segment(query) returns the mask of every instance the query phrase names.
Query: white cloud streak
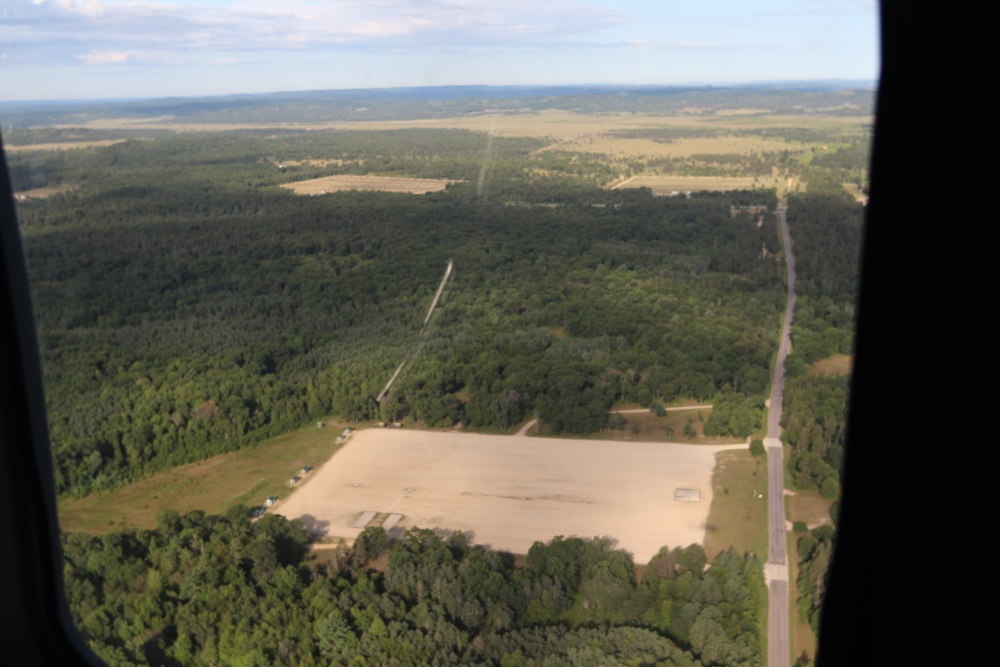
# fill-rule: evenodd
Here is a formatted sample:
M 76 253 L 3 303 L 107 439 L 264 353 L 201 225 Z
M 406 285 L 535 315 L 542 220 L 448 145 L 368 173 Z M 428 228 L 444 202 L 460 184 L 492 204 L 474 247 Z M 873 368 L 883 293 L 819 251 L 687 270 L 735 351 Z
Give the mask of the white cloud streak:
M 89 65 L 95 65 L 118 64 L 128 61 L 129 55 L 124 52 L 109 52 L 105 52 L 82 54 L 78 54 L 75 58 Z
M 492 0 L 469 2 L 458 0 L 374 0 L 367 2 L 344 0 L 292 0 L 278 4 L 247 0 L 224 5 L 196 2 L 184 4 L 144 0 L 13 0 L 0 11 L 0 42 L 14 44 L 32 59 L 48 62 L 73 59 L 89 63 L 124 62 L 105 55 L 144 49 L 147 63 L 154 60 L 157 48 L 172 57 L 210 52 L 358 49 L 430 50 L 459 47 L 477 49 L 547 44 L 555 47 L 566 36 L 585 36 L 628 20 L 619 12 L 580 1 Z

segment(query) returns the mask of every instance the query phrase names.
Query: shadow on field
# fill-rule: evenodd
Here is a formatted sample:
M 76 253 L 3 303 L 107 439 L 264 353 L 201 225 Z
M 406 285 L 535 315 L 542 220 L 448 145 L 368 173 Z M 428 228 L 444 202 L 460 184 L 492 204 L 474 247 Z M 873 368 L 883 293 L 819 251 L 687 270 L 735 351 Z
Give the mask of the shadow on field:
M 298 519 L 306 530 L 315 535 L 325 536 L 329 533 L 330 522 L 327 520 L 321 520 L 309 514 L 305 514 L 298 518 Z

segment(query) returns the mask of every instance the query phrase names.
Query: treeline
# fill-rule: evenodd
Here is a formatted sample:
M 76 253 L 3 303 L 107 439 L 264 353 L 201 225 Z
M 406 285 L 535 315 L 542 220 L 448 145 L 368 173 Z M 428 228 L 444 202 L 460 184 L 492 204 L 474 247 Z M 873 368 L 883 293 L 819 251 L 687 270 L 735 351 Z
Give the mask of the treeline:
M 469 544 L 465 534 L 456 532 L 445 539 L 426 529 L 410 529 L 402 539 L 390 540 L 380 527 L 364 531 L 351 549 L 321 552 L 331 557 L 305 561 L 306 534 L 299 524 L 270 514 L 251 524 L 244 507 L 233 508 L 225 517 L 163 513 L 157 530 L 92 537 L 81 534 L 63 535 L 64 573 L 71 612 L 86 641 L 107 664 L 218 665 L 535 665 L 613 664 L 648 665 L 760 665 L 766 595 L 761 561 L 755 556 L 724 552 L 706 569 L 706 555 L 699 545 L 661 550 L 638 576 L 629 553 L 615 550 L 609 538 L 559 538 L 532 546 L 522 567 L 515 567 L 512 555 Z
M 797 298 L 792 329 L 792 351 L 787 360 L 782 419 L 783 441 L 792 447 L 787 463 L 792 482 L 797 488 L 818 490 L 822 497 L 834 501 L 830 514 L 835 523 L 840 492 L 851 375 L 811 374 L 808 365 L 835 355 L 847 355 L 853 353 L 854 313 L 858 287 L 860 248 L 864 209 L 841 191 L 834 194 L 808 194 L 789 197 L 787 217 L 795 253 Z M 797 541 L 801 566 L 798 583 L 800 615 L 817 631 L 828 566 L 833 549 L 834 531 L 833 526 L 822 526 Z
M 7 127 L 3 133 L 3 142 L 5 147 L 22 146 L 41 144 L 70 144 L 84 142 L 161 137 L 167 137 L 175 133 L 165 129 L 156 130 L 121 128 L 110 129 L 81 127 Z
M 783 404 L 783 440 L 793 448 L 787 464 L 797 488 L 817 488 L 825 499 L 836 500 L 840 494 L 840 474 L 845 443 L 847 404 L 849 397 L 850 376 L 846 375 L 836 377 L 805 375 L 789 379 L 786 383 Z
M 827 581 L 826 574 L 834 552 L 836 537 L 835 529 L 828 525 L 822 525 L 797 539 L 797 550 L 801 565 L 797 581 L 799 593 L 798 614 L 809 623 L 814 633 L 819 634 L 819 618 Z
M 788 379 L 785 389 L 783 411 L 783 439 L 793 447 L 787 464 L 795 484 L 801 488 L 818 488 L 825 498 L 834 499 L 839 497 L 850 376 L 809 375 L 808 365 L 829 357 L 853 353 L 854 311 L 857 295 L 863 207 L 843 193 L 835 195 L 808 194 L 790 197 L 787 216 L 795 253 L 797 297 L 792 329 L 792 352 L 785 363 Z
M 854 312 L 858 290 L 860 249 L 864 208 L 841 190 L 836 194 L 789 195 L 787 217 L 795 255 L 797 301 L 792 331 L 793 355 L 807 364 L 835 354 L 850 354 L 853 350 Z M 794 366 L 797 360 L 790 358 Z
M 530 179 L 508 180 L 525 205 L 477 197 L 467 187 L 419 196 L 370 192 L 348 192 L 305 198 L 241 176 L 242 159 L 229 164 L 229 140 L 199 144 L 184 136 L 173 142 L 125 142 L 82 160 L 122 162 L 128 169 L 95 168 L 79 191 L 23 204 L 20 211 L 39 333 L 58 491 L 81 496 L 174 465 L 237 449 L 333 413 L 348 420 L 409 419 L 433 426 L 465 425 L 507 428 L 536 413 L 553 432 L 588 433 L 602 428 L 611 404 L 668 402 L 680 397 L 717 401 L 720 416 L 708 421 L 714 434 L 743 437 L 759 426 L 782 297 L 775 216 L 733 212 L 733 206 L 775 205 L 774 192 L 700 193 L 689 199 L 659 198 L 644 190 L 610 192 L 578 184 L 567 190 L 547 189 Z M 457 269 L 426 337 L 418 335 L 433 292 L 449 258 Z M 416 361 L 382 404 L 373 401 L 398 364 L 420 346 Z M 157 167 L 154 158 L 174 150 L 187 157 L 197 178 L 186 172 L 180 156 Z M 546 205 L 540 198 L 564 197 L 565 201 Z

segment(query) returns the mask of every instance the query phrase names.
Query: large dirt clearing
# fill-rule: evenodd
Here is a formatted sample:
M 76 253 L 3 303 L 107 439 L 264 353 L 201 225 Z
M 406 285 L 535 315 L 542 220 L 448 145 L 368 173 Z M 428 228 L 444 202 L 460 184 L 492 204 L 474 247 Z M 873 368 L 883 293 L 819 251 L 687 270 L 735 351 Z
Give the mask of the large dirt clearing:
M 523 555 L 536 540 L 546 541 L 557 535 L 586 537 L 605 536 L 616 538 L 618 547 L 631 551 L 637 563 L 645 563 L 663 546 L 702 544 L 712 495 L 711 479 L 716 451 L 747 447 L 743 444 L 715 446 L 575 440 L 420 431 L 370 429 L 355 433 L 347 444 L 275 510 L 290 519 L 300 519 L 315 532 L 332 537 L 354 538 L 362 531 L 354 525 L 364 511 L 404 515 L 391 533 L 396 534 L 415 526 L 450 532 L 454 530 L 468 531 L 473 542 Z M 701 492 L 700 502 L 674 501 L 676 488 L 696 489 Z
M 448 184 L 456 182 L 442 179 L 425 179 L 411 178 L 343 175 L 336 175 L 321 178 L 284 184 L 280 186 L 301 195 L 313 195 L 345 190 L 371 190 L 393 192 L 407 192 L 413 194 L 423 194 L 436 191 L 444 190 Z

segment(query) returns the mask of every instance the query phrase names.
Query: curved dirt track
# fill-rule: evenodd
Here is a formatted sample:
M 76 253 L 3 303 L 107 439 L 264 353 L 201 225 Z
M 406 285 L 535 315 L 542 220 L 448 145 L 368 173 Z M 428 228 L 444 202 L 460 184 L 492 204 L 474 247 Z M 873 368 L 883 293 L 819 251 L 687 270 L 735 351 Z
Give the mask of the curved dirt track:
M 415 526 L 450 532 L 454 530 L 468 531 L 473 542 L 516 553 L 525 553 L 536 540 L 546 541 L 557 535 L 586 537 L 610 536 L 639 563 L 645 563 L 662 547 L 702 543 L 711 499 L 711 478 L 717 451 L 745 448 L 745 444 L 710 446 L 662 443 L 579 440 L 387 429 L 369 429 L 356 432 L 348 443 L 275 510 L 290 519 L 301 519 L 314 532 L 333 537 L 355 538 L 362 530 L 354 525 L 363 511 L 404 515 L 391 533 L 396 534 Z M 678 487 L 701 491 L 700 502 L 674 501 L 674 492 Z

